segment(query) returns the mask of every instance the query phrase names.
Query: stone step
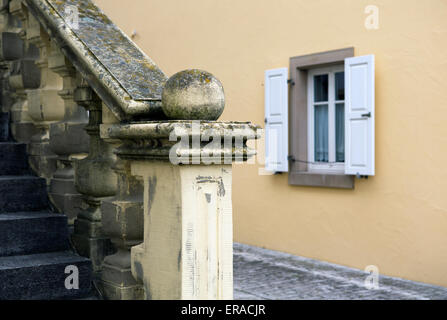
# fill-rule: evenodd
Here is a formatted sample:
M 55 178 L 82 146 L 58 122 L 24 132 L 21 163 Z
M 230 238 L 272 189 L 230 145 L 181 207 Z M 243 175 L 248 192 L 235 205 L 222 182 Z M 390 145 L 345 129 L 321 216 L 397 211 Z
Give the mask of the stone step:
M 11 212 L 17 212 L 40 211 L 45 210 L 48 206 L 48 200 L 46 190 L 46 184 L 45 179 L 32 176 L 0 176 L 0 213 Z
M 17 213 L 6 213 L 0 215 L 0 256 L 23 255 L 69 250 L 68 232 L 67 221 L 67 217 L 61 214 L 56 214 L 45 212 L 21 212 Z
M 80 257 L 68 251 L 50 253 L 4 257 L 0 257 L 0 300 L 41 300 L 64 299 L 78 299 L 90 296 L 92 274 L 91 273 L 91 263 L 88 259 Z M 66 282 L 73 284 L 73 281 L 66 281 L 67 277 L 73 278 L 77 272 L 70 271 L 74 269 L 73 265 L 77 268 L 79 277 L 79 289 L 66 289 Z
M 27 158 L 26 148 L 26 144 L 17 143 L 13 142 L 0 142 L 0 175 L 23 175 L 30 174 Z
M 8 141 L 9 137 L 9 114 L 7 113 L 0 113 L 0 141 Z

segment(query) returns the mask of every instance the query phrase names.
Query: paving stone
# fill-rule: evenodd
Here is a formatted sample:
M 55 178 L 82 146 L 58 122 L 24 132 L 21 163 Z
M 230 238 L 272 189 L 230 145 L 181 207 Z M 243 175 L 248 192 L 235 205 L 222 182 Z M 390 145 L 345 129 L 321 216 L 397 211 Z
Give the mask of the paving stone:
M 408 300 L 447 299 L 447 288 L 396 278 L 384 276 L 379 276 L 379 288 L 370 290 L 365 287 L 364 282 L 369 274 L 363 271 L 338 265 L 261 248 L 235 243 L 234 248 L 234 300 L 358 300 Z

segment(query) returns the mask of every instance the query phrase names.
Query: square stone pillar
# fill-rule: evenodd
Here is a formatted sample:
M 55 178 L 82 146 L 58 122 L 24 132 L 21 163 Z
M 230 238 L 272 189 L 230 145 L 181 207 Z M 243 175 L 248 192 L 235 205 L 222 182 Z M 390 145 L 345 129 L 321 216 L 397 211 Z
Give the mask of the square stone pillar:
M 143 281 L 146 299 L 233 299 L 233 249 L 231 183 L 232 177 L 232 165 L 220 165 L 174 166 L 168 162 L 152 162 L 134 161 L 132 165 L 132 173 L 143 177 L 144 185 L 144 243 L 132 248 L 132 269 L 135 277 Z
M 129 160 L 132 175 L 141 177 L 143 182 L 144 218 L 144 242 L 131 248 L 131 266 L 133 277 L 143 285 L 145 299 L 233 299 L 232 204 L 232 162 L 237 159 L 244 161 L 255 153 L 246 146 L 247 140 L 256 138 L 256 126 L 249 123 L 221 122 L 211 121 L 202 122 L 187 121 L 165 121 L 130 124 L 101 125 L 101 137 L 108 139 L 120 139 L 123 143 L 115 151 L 119 158 Z M 170 139 L 176 132 L 180 133 L 180 142 Z M 207 145 L 202 142 L 210 137 L 214 140 Z
M 243 162 L 256 153 L 247 147 L 247 140 L 258 138 L 258 127 L 248 122 L 215 122 L 224 110 L 224 95 L 221 83 L 209 72 L 198 70 L 186 70 L 173 75 L 164 86 L 162 96 L 162 109 L 167 119 L 116 124 L 101 124 L 100 137 L 107 141 L 120 140 L 120 146 L 114 151 L 118 158 L 130 164 L 130 175 L 140 177 L 143 182 L 143 214 L 144 226 L 142 243 L 132 245 L 129 258 L 125 253 L 126 246 L 122 246 L 120 260 L 111 257 L 106 264 L 115 265 L 117 260 L 122 262 L 121 274 L 125 274 L 128 259 L 133 277 L 144 288 L 144 299 L 233 299 L 233 288 L 232 177 L 232 163 L 236 161 Z M 131 239 L 126 232 L 120 232 L 118 239 L 122 242 Z M 123 213 L 130 216 L 127 220 L 135 224 L 131 210 Z M 120 192 L 122 199 L 137 192 Z M 109 215 L 113 210 L 109 209 L 107 215 L 118 221 L 117 214 Z M 129 223 L 125 223 L 122 230 L 127 230 Z M 120 183 L 124 186 L 134 184 Z

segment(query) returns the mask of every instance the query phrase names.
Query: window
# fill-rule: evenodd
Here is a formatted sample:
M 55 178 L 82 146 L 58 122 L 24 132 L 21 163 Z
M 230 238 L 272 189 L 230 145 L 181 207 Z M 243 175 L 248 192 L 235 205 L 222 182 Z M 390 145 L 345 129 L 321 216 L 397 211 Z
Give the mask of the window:
M 344 65 L 325 68 L 320 68 L 309 70 L 307 83 L 308 91 L 307 95 L 308 99 L 308 152 L 309 172 L 344 173 L 344 158 L 345 154 L 344 141 L 345 137 L 344 126 L 345 119 L 344 114 Z
M 290 112 L 289 131 L 289 152 L 290 156 L 289 183 L 290 185 L 344 188 L 354 188 L 354 176 L 344 174 L 345 162 L 344 156 L 345 142 L 341 133 L 345 131 L 343 118 L 345 97 L 342 88 L 344 84 L 343 78 L 344 72 L 344 60 L 354 56 L 354 48 L 336 50 L 290 58 L 290 77 L 293 84 L 289 87 L 290 95 L 289 108 Z
M 374 94 L 374 56 L 370 55 L 354 57 L 354 48 L 336 50 L 290 58 L 290 80 L 287 79 L 287 68 L 274 69 L 265 71 L 265 114 L 266 146 L 266 170 L 277 172 L 288 172 L 289 184 L 294 185 L 345 188 L 354 188 L 354 176 L 371 176 L 375 175 L 374 146 L 375 109 Z

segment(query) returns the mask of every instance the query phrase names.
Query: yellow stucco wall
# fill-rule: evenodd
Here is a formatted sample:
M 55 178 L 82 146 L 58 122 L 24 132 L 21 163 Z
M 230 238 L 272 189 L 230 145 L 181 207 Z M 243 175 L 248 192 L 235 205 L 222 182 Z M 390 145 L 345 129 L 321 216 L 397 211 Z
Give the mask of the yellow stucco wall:
M 102 0 L 95 1 L 128 35 L 137 30 L 135 41 L 169 76 L 185 68 L 200 68 L 211 72 L 221 80 L 225 88 L 227 105 L 221 120 L 249 120 L 263 125 L 264 113 L 264 70 L 290 66 L 288 57 L 354 46 L 356 55 L 375 54 L 376 62 L 376 177 L 356 182 L 355 190 L 343 190 L 288 186 L 287 175 L 259 176 L 255 165 L 235 166 L 233 191 L 235 240 L 241 242 L 363 269 L 368 265 L 377 265 L 381 273 L 440 285 L 447 286 L 447 124 L 447 1 L 443 0 L 311 0 Z M 375 31 L 364 29 L 365 7 L 371 4 L 380 8 L 380 27 Z

